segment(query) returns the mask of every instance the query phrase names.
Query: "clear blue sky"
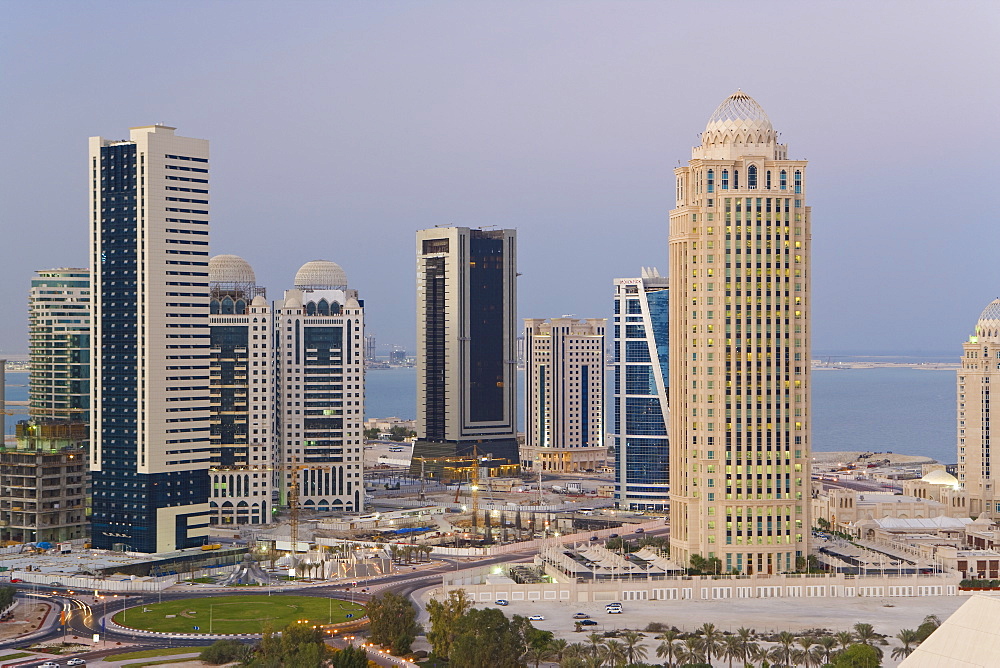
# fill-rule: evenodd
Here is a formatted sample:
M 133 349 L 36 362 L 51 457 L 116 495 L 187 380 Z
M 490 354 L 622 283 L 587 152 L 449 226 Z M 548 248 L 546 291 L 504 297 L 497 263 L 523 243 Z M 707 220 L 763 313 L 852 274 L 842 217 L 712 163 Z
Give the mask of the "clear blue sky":
M 994 2 L 357 2 L 0 2 L 0 129 L 4 158 L 0 163 L 0 354 L 26 352 L 26 294 L 32 270 L 87 262 L 86 137 L 126 138 L 130 126 L 162 122 L 212 143 L 212 252 L 245 256 L 272 298 L 279 298 L 301 264 L 317 257 L 337 261 L 366 301 L 370 329 L 382 345 L 414 341 L 414 230 L 439 224 L 516 226 L 519 233 L 519 317 L 602 316 L 610 311 L 612 277 L 636 275 L 644 264 L 667 272 L 667 220 L 674 201 L 673 167 L 687 159 L 714 107 L 739 87 L 760 101 L 794 157 L 809 158 L 809 202 L 813 207 L 813 342 L 815 350 L 954 351 L 956 358 L 981 309 L 1000 293 L 1000 225 L 991 199 L 1000 175 L 1000 3 Z

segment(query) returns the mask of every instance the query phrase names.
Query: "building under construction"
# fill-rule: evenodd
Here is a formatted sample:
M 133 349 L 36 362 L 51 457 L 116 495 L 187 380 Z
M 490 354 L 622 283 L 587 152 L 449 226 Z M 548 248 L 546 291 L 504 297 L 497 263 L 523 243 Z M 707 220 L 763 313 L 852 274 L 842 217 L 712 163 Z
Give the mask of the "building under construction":
M 40 423 L 21 421 L 16 428 L 17 443 L 15 447 L 0 447 L 0 487 L 3 491 L 0 501 L 0 542 L 4 545 L 34 542 L 57 542 L 87 537 L 88 457 L 86 446 L 88 426 L 81 422 L 62 422 Z

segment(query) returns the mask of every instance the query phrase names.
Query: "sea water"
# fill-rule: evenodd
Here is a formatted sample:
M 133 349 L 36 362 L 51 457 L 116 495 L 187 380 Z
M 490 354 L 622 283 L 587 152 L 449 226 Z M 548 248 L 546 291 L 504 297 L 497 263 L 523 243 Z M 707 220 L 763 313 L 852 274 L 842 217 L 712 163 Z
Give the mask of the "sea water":
M 876 367 L 830 370 L 815 369 L 812 374 L 813 449 L 817 451 L 853 451 L 892 452 L 926 456 L 948 464 L 956 461 L 956 373 L 954 369 L 937 370 L 900 367 Z M 416 370 L 412 367 L 369 370 L 366 376 L 366 416 L 412 419 L 416 416 Z M 25 401 L 27 397 L 27 373 L 7 372 L 7 396 L 8 401 Z M 25 417 L 20 407 L 18 414 L 7 418 L 7 433 L 12 433 L 15 421 Z M 523 393 L 519 392 L 520 427 L 523 431 Z M 523 387 L 523 372 L 519 372 L 519 387 Z

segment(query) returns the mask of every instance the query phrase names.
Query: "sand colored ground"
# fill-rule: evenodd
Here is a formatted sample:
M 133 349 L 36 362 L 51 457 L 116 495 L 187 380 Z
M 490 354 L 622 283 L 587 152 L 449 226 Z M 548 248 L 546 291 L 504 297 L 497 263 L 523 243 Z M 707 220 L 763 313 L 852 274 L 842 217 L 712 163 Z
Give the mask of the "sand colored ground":
M 821 452 L 813 451 L 812 456 L 814 462 L 823 464 L 846 463 L 858 460 L 859 455 L 868 453 L 861 451 Z M 873 453 L 869 461 L 887 460 L 893 464 L 933 463 L 937 461 L 926 456 L 910 455 L 896 453 Z

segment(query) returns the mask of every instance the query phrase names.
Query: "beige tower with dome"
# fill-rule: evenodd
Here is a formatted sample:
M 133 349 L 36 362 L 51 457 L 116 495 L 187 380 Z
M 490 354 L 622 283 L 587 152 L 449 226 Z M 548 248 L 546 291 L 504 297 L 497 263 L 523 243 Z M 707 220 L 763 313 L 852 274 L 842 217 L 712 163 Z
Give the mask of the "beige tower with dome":
M 687 166 L 676 168 L 676 207 L 670 214 L 670 401 L 671 551 L 675 561 L 688 564 L 693 556 L 719 559 L 711 564 L 721 572 L 774 573 L 794 571 L 808 554 L 810 471 L 810 211 L 806 203 L 806 160 L 792 160 L 760 104 L 739 90 L 724 101 L 712 115 Z
M 957 374 L 957 422 L 958 478 L 968 494 L 970 515 L 977 516 L 985 511 L 991 517 L 1000 517 L 1000 496 L 997 491 L 1000 460 L 993 461 L 991 445 L 991 417 L 997 399 L 991 400 L 991 387 L 1000 387 L 1000 298 L 987 305 L 976 324 L 975 331 L 963 345 L 962 365 Z

